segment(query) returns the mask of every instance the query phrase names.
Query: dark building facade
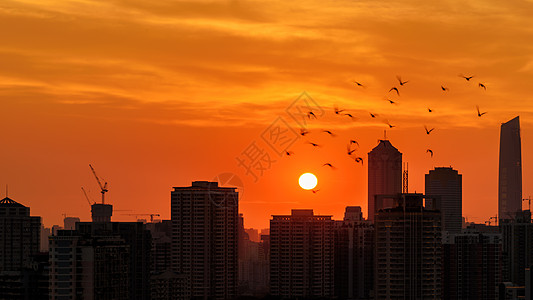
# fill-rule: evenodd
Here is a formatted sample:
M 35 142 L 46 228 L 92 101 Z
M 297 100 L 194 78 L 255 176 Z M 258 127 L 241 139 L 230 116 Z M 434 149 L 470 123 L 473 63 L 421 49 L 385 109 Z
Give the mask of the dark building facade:
M 453 233 L 461 233 L 462 225 L 462 175 L 450 167 L 437 167 L 433 170 L 429 170 L 429 174 L 425 174 L 425 192 L 428 205 L 433 206 L 438 210 L 440 210 L 442 215 L 442 227 L 443 231 L 447 231 Z
M 334 273 L 335 297 L 338 299 L 371 299 L 374 281 L 374 227 L 371 222 L 363 219 L 360 207 L 347 207 L 343 221 L 335 221 L 335 260 Z
M 377 211 L 374 224 L 376 233 L 375 264 L 375 276 L 374 299 L 441 299 L 442 246 L 441 235 L 441 215 L 439 211 L 423 207 L 423 194 L 399 194 L 395 199 L 396 207 L 384 209 Z
M 500 224 L 499 224 L 502 235 L 503 243 L 503 278 L 505 282 L 511 282 L 515 285 L 521 286 L 525 286 L 525 269 L 533 264 L 533 224 L 531 221 L 531 213 L 529 210 L 525 210 L 516 214 L 514 219 L 500 220 Z

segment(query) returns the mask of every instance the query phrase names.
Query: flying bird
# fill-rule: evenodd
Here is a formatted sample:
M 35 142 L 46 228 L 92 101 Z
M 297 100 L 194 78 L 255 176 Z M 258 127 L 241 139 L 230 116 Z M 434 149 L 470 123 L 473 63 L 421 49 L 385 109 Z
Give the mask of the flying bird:
M 353 115 L 349 113 L 345 113 L 344 115 L 349 117 L 353 119 L 354 119 L 354 116 Z
M 326 163 L 322 165 L 324 166 L 328 166 L 333 169 L 335 169 L 335 167 L 330 163 Z
M 397 127 L 395 125 L 391 125 L 388 121 L 384 122 L 389 126 L 389 128 Z
M 308 143 L 314 147 L 319 147 L 319 145 L 315 143 L 309 142 Z
M 344 109 L 342 109 L 342 110 L 337 107 L 334 108 L 335 114 L 339 115 L 340 113 L 344 111 Z
M 407 83 L 409 82 L 407 81 L 402 81 L 400 76 L 395 77 L 398 79 L 400 86 L 402 86 Z
M 399 92 L 398 88 L 394 87 L 393 87 L 388 91 L 390 92 L 394 90 L 394 92 L 395 90 L 398 96 L 400 95 Z
M 428 108 L 428 111 L 431 113 L 433 110 L 430 108 Z
M 389 104 L 396 104 L 396 102 L 390 99 L 385 99 L 391 103 Z
M 478 86 L 485 89 L 486 91 L 486 87 L 483 83 L 479 83 Z
M 312 116 L 316 119 L 318 118 L 316 116 L 311 110 L 307 115 L 310 120 L 311 116 Z
M 360 164 L 364 165 L 363 158 L 359 157 L 357 157 L 354 159 L 356 163 L 362 163 Z
M 475 76 L 470 76 L 458 75 L 461 77 L 467 80 L 467 81 L 471 81 L 469 80 L 471 79 Z
M 441 85 L 442 92 L 443 91 L 449 91 L 449 88 L 445 87 Z
M 356 81 L 353 82 L 358 86 L 362 87 L 366 87 L 364 85 Z
M 479 106 L 476 105 L 477 113 L 478 117 L 480 117 L 485 114 L 488 112 L 484 112 L 480 113 Z
M 350 140 L 350 145 L 353 144 L 357 144 L 355 145 L 359 146 L 359 143 L 358 142 L 354 140 Z
M 331 132 L 332 131 L 327 130 L 323 130 L 323 132 L 328 134 L 332 136 L 334 136 L 336 135 Z
M 429 130 L 428 129 L 426 125 L 424 125 L 424 127 L 427 135 L 428 133 L 428 135 L 436 128 L 433 128 Z
M 351 154 L 357 150 L 355 149 L 351 150 L 349 146 L 348 145 L 347 154 L 349 155 L 353 155 Z
M 370 114 L 372 118 L 376 118 L 377 114 L 370 113 Z
M 294 152 L 290 151 L 285 151 L 285 154 L 288 156 L 290 156 L 294 154 Z
M 431 157 L 433 157 L 433 151 L 431 149 L 427 149 L 426 152 L 426 153 L 430 153 Z
M 308 131 L 307 130 L 302 128 L 301 130 L 300 128 L 300 135 L 304 136 L 310 132 Z
M 313 193 L 316 193 L 320 190 L 313 190 L 315 189 L 311 190 Z

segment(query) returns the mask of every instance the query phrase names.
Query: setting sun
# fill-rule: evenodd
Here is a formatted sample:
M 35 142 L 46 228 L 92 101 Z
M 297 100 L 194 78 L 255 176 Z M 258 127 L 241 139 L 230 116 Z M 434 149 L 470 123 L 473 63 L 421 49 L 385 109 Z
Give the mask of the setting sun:
M 314 174 L 310 173 L 303 173 L 299 178 L 299 184 L 303 189 L 308 190 L 315 188 L 317 184 L 317 178 Z

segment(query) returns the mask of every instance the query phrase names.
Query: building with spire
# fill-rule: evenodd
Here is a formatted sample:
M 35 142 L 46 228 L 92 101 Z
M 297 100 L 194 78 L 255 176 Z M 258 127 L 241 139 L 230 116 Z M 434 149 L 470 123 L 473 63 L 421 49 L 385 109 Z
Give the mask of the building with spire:
M 389 140 L 380 140 L 378 145 L 368 153 L 368 219 L 373 222 L 376 211 L 384 207 L 376 207 L 376 195 L 395 195 L 402 192 L 402 153 L 391 144 Z
M 502 123 L 501 127 L 500 138 L 499 166 L 498 205 L 498 215 L 499 219 L 513 219 L 515 213 L 522 211 L 522 176 L 521 153 L 521 145 L 519 115 L 508 122 Z

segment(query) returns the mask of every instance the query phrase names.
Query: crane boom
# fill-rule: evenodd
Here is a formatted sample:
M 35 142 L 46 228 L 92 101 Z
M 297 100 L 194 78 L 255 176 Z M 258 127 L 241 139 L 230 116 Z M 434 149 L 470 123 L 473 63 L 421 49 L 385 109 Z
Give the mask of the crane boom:
M 103 186 L 102 184 L 94 169 L 90 163 L 89 166 L 96 179 L 98 184 L 99 184 L 101 190 L 102 198 L 102 204 L 105 204 L 105 193 L 108 192 L 107 186 L 107 182 L 103 183 L 105 184 Z
M 90 200 L 84 188 L 85 187 L 81 187 L 82 190 L 90 206 L 92 205 Z

